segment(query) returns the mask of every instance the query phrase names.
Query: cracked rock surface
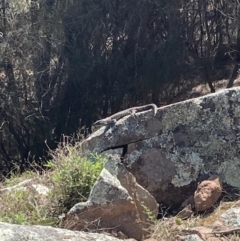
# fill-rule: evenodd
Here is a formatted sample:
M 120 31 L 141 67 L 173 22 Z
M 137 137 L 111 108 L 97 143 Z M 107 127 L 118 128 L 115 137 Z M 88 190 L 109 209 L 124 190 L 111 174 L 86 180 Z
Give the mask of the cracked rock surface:
M 159 108 L 156 116 L 154 118 L 150 111 L 138 113 L 136 117 L 128 116 L 119 120 L 115 126 L 109 128 L 103 127 L 91 135 L 80 147 L 80 151 L 85 154 L 95 152 L 109 154 L 109 149 L 117 147 L 121 149 L 124 145 L 126 152 L 123 157 L 123 163 L 127 166 L 129 171 L 136 177 L 138 183 L 148 190 L 156 199 L 158 202 L 172 204 L 180 203 L 193 191 L 198 181 L 205 180 L 200 178 L 208 176 L 212 174 L 218 174 L 224 183 L 232 187 L 240 188 L 240 156 L 239 152 L 240 142 L 240 87 L 230 88 L 216 93 L 166 106 Z

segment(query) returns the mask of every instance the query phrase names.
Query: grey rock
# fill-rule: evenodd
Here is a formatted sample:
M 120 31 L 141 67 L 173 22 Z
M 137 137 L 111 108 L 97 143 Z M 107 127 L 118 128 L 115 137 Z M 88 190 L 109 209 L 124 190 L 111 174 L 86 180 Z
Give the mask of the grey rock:
M 78 203 L 72 207 L 67 216 L 65 223 L 66 228 L 74 230 L 105 230 L 117 232 L 119 231 L 123 233 L 128 237 L 138 239 L 136 240 L 141 240 L 143 236 L 147 234 L 145 230 L 152 224 L 151 216 L 156 218 L 158 213 L 158 206 L 156 200 L 150 195 L 148 191 L 142 188 L 136 181 L 135 177 L 130 173 L 126 169 L 123 165 L 118 162 L 119 155 L 109 155 L 109 159 L 94 186 L 87 202 Z
M 185 236 L 184 241 L 204 241 L 204 240 L 200 238 L 197 234 L 191 234 L 193 235 L 189 235 Z
M 184 101 L 159 108 L 155 118 L 149 113 L 139 113 L 135 118 L 131 116 L 125 117 L 118 121 L 115 126 L 107 129 L 101 128 L 90 136 L 87 140 L 83 142 L 79 149 L 82 154 L 87 154 L 93 152 L 101 153 L 111 148 L 115 148 L 121 146 L 128 146 L 128 151 L 124 157 L 123 163 L 127 166 L 129 171 L 136 177 L 138 183 L 152 194 L 159 203 L 167 204 L 168 206 L 180 203 L 184 201 L 186 197 L 192 194 L 196 186 L 197 182 L 201 181 L 203 176 L 209 177 L 212 173 L 219 175 L 224 183 L 230 186 L 240 188 L 240 154 L 239 150 L 240 144 L 240 87 L 235 88 L 227 89 L 198 98 Z
M 42 226 L 35 226 L 19 225 L 11 224 L 0 222 L 0 241 L 27 241 L 25 240 L 33 241 L 57 241 L 55 240 L 62 241 L 116 241 L 121 240 L 107 235 L 96 233 L 89 233 L 73 231 L 62 229 L 50 227 Z
M 233 227 L 239 226 L 240 228 L 240 207 L 233 207 L 235 208 L 231 208 L 225 212 L 221 215 L 221 221 L 223 221 L 225 225 Z

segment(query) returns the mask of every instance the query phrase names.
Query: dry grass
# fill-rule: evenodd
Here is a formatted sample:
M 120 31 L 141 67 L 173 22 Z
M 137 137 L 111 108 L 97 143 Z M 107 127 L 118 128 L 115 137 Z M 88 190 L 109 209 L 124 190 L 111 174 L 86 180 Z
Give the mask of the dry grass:
M 234 207 L 240 207 L 240 201 L 226 202 L 222 201 L 214 210 L 212 213 L 204 214 L 198 214 L 186 220 L 178 219 L 180 218 L 175 217 L 159 220 L 157 224 L 151 227 L 152 233 L 151 238 L 158 240 L 164 240 L 168 241 L 172 240 L 176 240 L 176 237 L 187 235 L 183 230 L 187 230 L 198 227 L 204 227 L 212 229 L 213 227 L 220 226 L 224 226 L 223 222 L 220 222 L 220 216 L 226 211 Z M 223 238 L 219 240 L 228 241 L 240 241 L 240 236 L 236 232 L 231 234 L 225 234 Z M 213 240 L 217 240 L 219 239 L 215 239 Z
M 93 156 L 90 160 L 79 155 L 77 148 L 67 143 L 62 143 L 61 147 L 53 152 L 53 159 L 47 163 L 48 170 L 41 176 L 36 172 L 27 172 L 20 175 L 12 175 L 11 179 L 6 179 L 0 190 L 0 221 L 19 224 L 33 224 L 57 226 L 61 225 L 62 217 L 72 206 L 78 202 L 86 200 L 93 186 L 103 167 L 105 159 L 98 155 Z M 39 194 L 32 184 L 37 184 L 47 187 L 50 191 L 46 194 Z M 22 186 L 16 185 L 26 180 L 30 182 L 25 182 Z

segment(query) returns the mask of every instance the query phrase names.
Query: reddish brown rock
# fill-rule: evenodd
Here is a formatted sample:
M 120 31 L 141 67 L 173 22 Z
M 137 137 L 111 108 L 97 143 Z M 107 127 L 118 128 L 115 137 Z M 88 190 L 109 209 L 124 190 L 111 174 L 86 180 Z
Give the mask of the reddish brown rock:
M 197 211 L 204 211 L 208 209 L 214 205 L 217 201 L 221 195 L 222 191 L 222 183 L 220 177 L 216 175 L 214 175 L 209 178 L 209 179 L 204 181 L 199 184 L 196 191 L 195 192 L 194 197 L 195 207 Z

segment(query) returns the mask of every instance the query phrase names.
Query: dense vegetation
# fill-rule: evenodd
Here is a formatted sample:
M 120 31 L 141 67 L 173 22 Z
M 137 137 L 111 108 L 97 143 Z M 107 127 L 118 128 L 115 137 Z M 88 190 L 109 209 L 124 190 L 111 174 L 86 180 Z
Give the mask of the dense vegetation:
M 48 148 L 54 149 L 61 138 L 62 134 L 71 135 L 80 129 L 85 134 L 91 131 L 91 125 L 93 121 L 127 107 L 153 102 L 158 105 L 176 101 L 176 97 L 183 94 L 198 82 L 207 82 L 213 92 L 215 92 L 213 82 L 221 78 L 229 78 L 229 88 L 237 75 L 240 44 L 239 21 L 239 2 L 235 0 L 226 1 L 216 0 L 120 0 L 95 0 L 91 1 L 83 0 L 2 0 L 0 4 L 0 87 L 0 173 L 5 175 L 16 167 L 21 171 L 29 167 L 34 160 L 41 164 Z

